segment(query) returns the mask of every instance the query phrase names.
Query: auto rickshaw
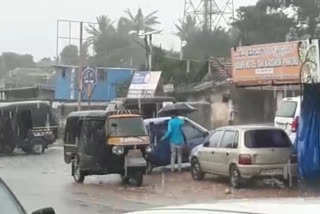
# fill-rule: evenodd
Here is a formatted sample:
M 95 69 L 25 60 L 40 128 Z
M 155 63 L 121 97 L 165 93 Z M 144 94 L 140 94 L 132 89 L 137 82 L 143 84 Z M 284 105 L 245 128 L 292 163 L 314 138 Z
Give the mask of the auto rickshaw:
M 83 111 L 71 113 L 67 118 L 64 142 L 64 156 L 65 162 L 72 165 L 72 172 L 75 182 L 82 183 L 87 175 L 120 174 L 124 184 L 132 183 L 137 186 L 142 185 L 147 163 L 145 158 L 151 150 L 149 137 L 141 115 L 131 113 L 130 111 L 109 112 L 95 110 L 97 111 Z
M 56 141 L 58 128 L 55 116 L 52 111 L 50 102 L 46 101 L 21 101 L 19 102 L 4 102 L 0 103 L 0 153 L 10 154 L 13 153 L 16 148 L 22 149 L 25 153 L 42 154 L 49 145 Z

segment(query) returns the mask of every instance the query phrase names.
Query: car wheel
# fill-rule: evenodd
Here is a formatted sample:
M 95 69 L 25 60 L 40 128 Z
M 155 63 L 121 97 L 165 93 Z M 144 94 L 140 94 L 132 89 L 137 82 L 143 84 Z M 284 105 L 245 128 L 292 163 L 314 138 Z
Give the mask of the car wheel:
M 142 185 L 143 181 L 143 173 L 142 171 L 138 171 L 134 173 L 133 174 L 130 180 L 131 180 L 132 184 L 135 186 L 140 187 Z
M 241 177 L 240 173 L 236 165 L 231 165 L 230 170 L 230 185 L 234 188 L 238 188 L 240 187 Z
M 75 182 L 79 183 L 83 183 L 85 178 L 85 176 L 83 172 L 82 172 L 79 164 L 80 160 L 77 156 L 72 163 L 73 165 L 73 177 Z
M 191 170 L 192 178 L 195 180 L 202 180 L 204 178 L 205 174 L 201 169 L 198 159 L 194 158 L 193 158 L 191 162 Z

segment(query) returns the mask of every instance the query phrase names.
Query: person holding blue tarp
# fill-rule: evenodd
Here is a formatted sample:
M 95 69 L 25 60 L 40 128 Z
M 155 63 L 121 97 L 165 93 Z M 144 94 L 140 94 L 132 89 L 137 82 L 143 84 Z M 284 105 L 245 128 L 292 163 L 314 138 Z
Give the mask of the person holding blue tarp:
M 168 124 L 168 129 L 166 133 L 161 139 L 162 140 L 169 139 L 171 150 L 171 170 L 173 173 L 175 164 L 176 157 L 178 160 L 178 171 L 180 172 L 182 168 L 182 150 L 185 140 L 184 134 L 182 128 L 184 124 L 184 120 L 178 117 L 177 114 L 173 114 L 173 115 Z

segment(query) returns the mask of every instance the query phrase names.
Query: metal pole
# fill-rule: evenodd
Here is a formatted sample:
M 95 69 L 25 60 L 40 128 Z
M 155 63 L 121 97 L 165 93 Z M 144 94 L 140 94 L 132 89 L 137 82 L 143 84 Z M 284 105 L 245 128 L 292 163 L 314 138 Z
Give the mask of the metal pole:
M 79 63 L 78 80 L 78 111 L 81 111 L 81 102 L 82 96 L 81 98 L 82 86 L 81 82 L 82 80 L 82 55 L 81 57 L 82 49 L 83 32 L 83 22 L 80 22 L 80 39 L 79 56 Z
M 150 34 L 149 37 L 149 71 L 152 71 L 152 34 Z
M 69 47 L 71 44 L 71 22 L 69 22 Z
M 59 61 L 59 20 L 57 20 L 57 30 L 56 45 L 56 62 L 58 65 Z
M 146 59 L 145 57 L 146 70 L 150 70 L 149 67 L 150 69 L 149 60 L 149 52 L 150 50 L 148 44 L 148 37 L 149 36 L 145 35 L 144 41 L 145 43 L 146 56 L 145 54 Z

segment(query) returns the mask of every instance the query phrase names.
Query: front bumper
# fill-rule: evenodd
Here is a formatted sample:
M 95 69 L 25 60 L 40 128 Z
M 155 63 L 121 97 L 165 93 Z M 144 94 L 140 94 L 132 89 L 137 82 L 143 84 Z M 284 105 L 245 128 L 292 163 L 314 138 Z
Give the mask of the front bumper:
M 282 177 L 287 180 L 290 174 L 294 177 L 298 176 L 298 171 L 297 164 L 289 164 L 291 165 L 285 164 L 279 164 L 275 165 L 238 165 L 238 168 L 240 172 L 241 177 L 247 179 L 249 179 L 257 177 Z M 266 172 L 270 172 L 271 173 L 266 173 Z

